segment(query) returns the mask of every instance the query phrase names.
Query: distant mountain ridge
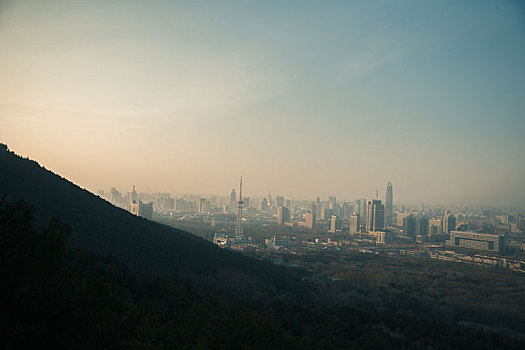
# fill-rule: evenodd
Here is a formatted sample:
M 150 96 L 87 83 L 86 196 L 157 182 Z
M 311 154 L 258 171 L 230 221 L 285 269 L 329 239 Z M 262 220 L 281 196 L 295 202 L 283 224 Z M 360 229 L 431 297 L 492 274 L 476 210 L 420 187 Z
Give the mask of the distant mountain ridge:
M 294 284 L 297 277 L 272 264 L 245 257 L 240 254 L 222 249 L 203 239 L 186 232 L 135 216 L 42 167 L 35 161 L 21 157 L 10 151 L 7 146 L 2 144 L 0 148 L 0 197 L 5 195 L 8 201 L 25 200 L 36 208 L 37 226 L 45 226 L 51 217 L 58 216 L 72 227 L 72 233 L 68 244 L 102 255 L 110 255 L 134 270 L 165 276 L 184 278 L 197 277 L 215 285 L 220 278 L 226 284 L 229 276 L 233 276 L 240 288 L 245 288 L 246 283 L 239 283 L 239 275 L 253 283 L 268 289 L 287 289 L 290 283 Z

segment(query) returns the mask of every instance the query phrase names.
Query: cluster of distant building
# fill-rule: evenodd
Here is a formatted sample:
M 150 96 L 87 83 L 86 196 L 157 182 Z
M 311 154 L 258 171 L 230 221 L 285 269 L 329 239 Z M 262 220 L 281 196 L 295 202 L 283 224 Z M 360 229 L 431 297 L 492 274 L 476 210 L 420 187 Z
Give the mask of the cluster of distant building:
M 271 221 L 300 229 L 305 228 L 321 233 L 348 234 L 354 237 L 356 242 L 373 242 L 388 245 L 400 240 L 404 242 L 426 243 L 438 241 L 449 246 L 485 251 L 502 252 L 505 243 L 518 249 L 525 250 L 525 219 L 520 212 L 511 212 L 500 209 L 478 209 L 456 208 L 452 210 L 442 207 L 429 208 L 421 204 L 417 207 L 393 206 L 393 184 L 387 183 L 384 202 L 378 198 L 369 200 L 362 198 L 352 201 L 338 202 L 335 196 L 330 196 L 327 201 L 322 201 L 319 197 L 314 201 L 286 199 L 282 196 L 246 197 L 242 198 L 244 213 L 240 218 L 241 222 L 247 220 L 256 220 Z M 128 210 L 135 215 L 151 219 L 154 212 L 185 220 L 201 220 L 217 223 L 236 224 L 238 220 L 239 203 L 241 199 L 234 188 L 228 196 L 181 195 L 177 197 L 166 193 L 137 193 L 134 186 L 131 192 L 123 195 L 114 188 L 99 194 L 116 205 Z M 240 242 L 233 233 L 222 232 L 217 236 L 219 245 L 234 245 Z
M 103 191 L 99 191 L 99 195 L 104 198 L 108 200 L 115 205 L 127 210 L 133 214 L 137 216 L 143 217 L 147 219 L 152 220 L 153 214 L 153 202 L 144 202 L 138 198 L 138 194 L 135 189 L 135 186 L 133 186 L 132 191 L 128 192 L 124 197 L 115 187 L 110 188 L 110 190 L 107 194 Z

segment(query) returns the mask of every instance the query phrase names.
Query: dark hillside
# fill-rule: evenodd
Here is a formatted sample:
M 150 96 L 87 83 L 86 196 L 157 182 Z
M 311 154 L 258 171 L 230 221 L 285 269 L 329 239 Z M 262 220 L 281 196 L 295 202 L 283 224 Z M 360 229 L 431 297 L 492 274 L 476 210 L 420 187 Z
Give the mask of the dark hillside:
M 523 349 L 524 343 L 492 334 L 405 317 L 398 314 L 333 307 L 312 306 L 276 300 L 266 304 L 196 292 L 191 283 L 133 273 L 110 257 L 103 257 L 77 249 L 66 249 L 66 242 L 71 233 L 69 225 L 54 217 L 40 233 L 33 228 L 34 209 L 22 202 L 11 204 L 0 199 L 0 314 L 0 348 L 5 349 Z
M 69 245 L 102 255 L 111 255 L 134 270 L 161 275 L 205 281 L 210 284 L 218 285 L 214 280 L 219 274 L 222 278 L 220 285 L 227 289 L 228 284 L 224 279 L 236 275 L 235 280 L 241 277 L 250 282 L 241 284 L 249 287 L 262 286 L 269 290 L 281 289 L 292 290 L 295 277 L 284 269 L 268 263 L 245 257 L 240 254 L 223 250 L 205 240 L 183 231 L 164 225 L 134 216 L 42 167 L 35 161 L 23 158 L 9 151 L 3 144 L 0 150 L 0 196 L 4 196 L 12 202 L 22 199 L 36 207 L 37 227 L 44 227 L 52 216 L 58 216 L 72 226 L 72 234 L 69 240 Z M 244 292 L 254 296 L 253 290 Z

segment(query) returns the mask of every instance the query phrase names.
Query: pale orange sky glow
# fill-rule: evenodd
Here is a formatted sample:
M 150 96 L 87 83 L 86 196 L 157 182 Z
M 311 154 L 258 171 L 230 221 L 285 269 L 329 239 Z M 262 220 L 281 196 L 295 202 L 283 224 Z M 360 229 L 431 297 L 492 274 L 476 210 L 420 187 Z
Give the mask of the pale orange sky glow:
M 0 142 L 91 191 L 115 186 L 125 191 L 135 184 L 140 190 L 228 194 L 243 174 L 248 197 L 271 193 L 304 199 L 334 195 L 341 199 L 372 198 L 378 188 L 382 198 L 388 180 L 394 184 L 394 202 L 525 206 L 525 111 L 524 92 L 525 70 L 525 10 L 518 2 L 502 2 L 497 9 L 491 1 L 433 4 L 407 1 L 399 4 L 358 2 L 250 3 L 183 2 L 7 1 L 0 6 Z

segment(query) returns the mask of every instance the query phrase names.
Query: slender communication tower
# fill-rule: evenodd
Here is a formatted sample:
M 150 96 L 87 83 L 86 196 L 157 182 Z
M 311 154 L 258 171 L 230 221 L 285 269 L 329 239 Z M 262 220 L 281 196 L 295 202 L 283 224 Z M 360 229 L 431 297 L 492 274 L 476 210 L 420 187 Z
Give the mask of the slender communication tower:
M 243 203 L 242 196 L 242 177 L 241 175 L 240 182 L 239 199 L 237 203 L 238 204 L 237 213 L 237 224 L 235 232 L 235 235 L 238 236 L 242 237 L 243 236 L 242 219 L 242 207 Z

